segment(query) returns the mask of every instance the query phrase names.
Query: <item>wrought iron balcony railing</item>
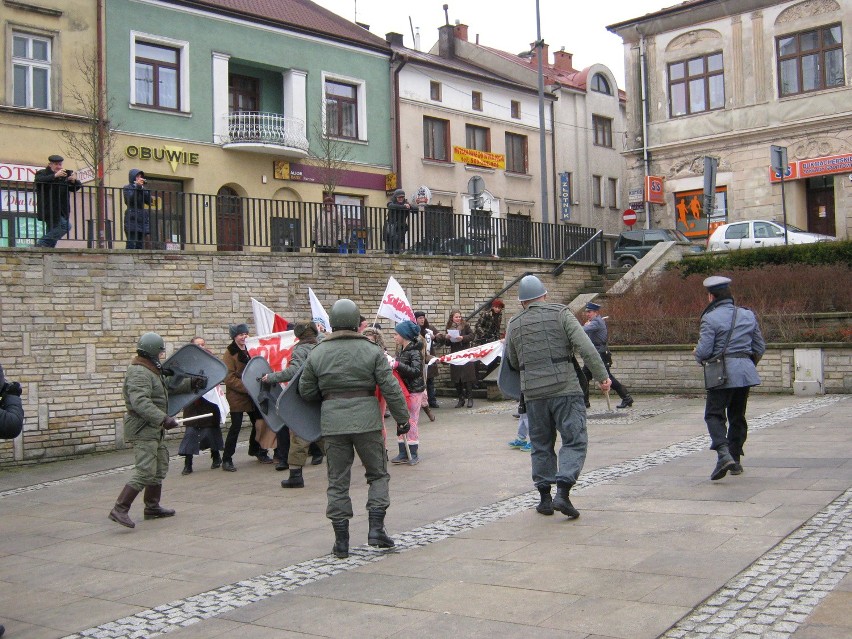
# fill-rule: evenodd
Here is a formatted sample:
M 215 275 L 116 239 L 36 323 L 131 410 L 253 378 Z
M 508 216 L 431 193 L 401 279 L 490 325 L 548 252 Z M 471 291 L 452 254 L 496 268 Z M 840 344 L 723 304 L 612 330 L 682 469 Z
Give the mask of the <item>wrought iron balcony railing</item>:
M 228 115 L 227 138 L 224 144 L 267 144 L 297 149 L 306 154 L 308 150 L 309 145 L 306 135 L 306 128 L 303 120 L 274 113 L 256 112 L 236 112 Z

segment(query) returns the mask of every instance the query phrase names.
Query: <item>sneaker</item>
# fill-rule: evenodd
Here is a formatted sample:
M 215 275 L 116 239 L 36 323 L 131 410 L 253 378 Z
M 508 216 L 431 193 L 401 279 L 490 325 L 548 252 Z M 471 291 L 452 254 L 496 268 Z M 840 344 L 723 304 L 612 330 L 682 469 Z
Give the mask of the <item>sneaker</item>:
M 531 452 L 531 442 L 527 441 L 519 450 L 523 452 Z
M 519 438 L 517 438 L 514 440 L 509 442 L 508 445 L 511 448 L 516 449 L 520 449 L 527 445 L 527 440 Z

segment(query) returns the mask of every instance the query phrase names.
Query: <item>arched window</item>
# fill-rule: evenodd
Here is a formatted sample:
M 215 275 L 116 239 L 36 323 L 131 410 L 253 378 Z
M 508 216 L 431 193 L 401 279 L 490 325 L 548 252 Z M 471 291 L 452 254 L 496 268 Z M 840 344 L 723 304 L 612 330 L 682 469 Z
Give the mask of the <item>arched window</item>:
M 608 95 L 612 95 L 612 90 L 610 86 L 609 82 L 604 75 L 598 73 L 593 76 L 591 84 L 591 90 L 602 93 Z

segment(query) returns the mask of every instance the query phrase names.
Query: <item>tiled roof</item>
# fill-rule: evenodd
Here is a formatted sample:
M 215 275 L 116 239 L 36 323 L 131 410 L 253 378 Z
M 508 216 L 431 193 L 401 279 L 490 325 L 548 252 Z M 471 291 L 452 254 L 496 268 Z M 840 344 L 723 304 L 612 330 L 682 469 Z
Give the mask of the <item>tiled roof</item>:
M 176 4 L 208 9 L 216 12 L 249 19 L 254 19 L 265 23 L 345 41 L 390 53 L 390 49 L 384 39 L 368 31 L 362 27 L 308 0 L 170 0 Z
M 554 66 L 546 63 L 543 66 L 543 73 L 546 85 L 558 84 L 583 91 L 586 91 L 586 81 L 588 74 L 588 68 L 583 70 L 576 70 L 569 72 L 558 69 Z M 515 54 L 482 45 L 474 45 L 486 50 L 493 54 L 515 63 L 521 66 L 537 72 L 537 65 L 534 59 L 528 59 L 522 58 Z

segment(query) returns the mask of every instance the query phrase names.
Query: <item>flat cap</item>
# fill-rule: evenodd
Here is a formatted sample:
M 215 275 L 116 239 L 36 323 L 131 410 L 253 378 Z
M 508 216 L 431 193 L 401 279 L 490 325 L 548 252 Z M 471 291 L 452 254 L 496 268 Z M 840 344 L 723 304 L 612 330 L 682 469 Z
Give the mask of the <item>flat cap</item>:
M 64 162 L 64 158 L 60 155 L 55 154 L 49 156 L 48 159 L 49 162 Z
M 592 302 L 588 302 L 585 307 L 587 310 L 594 311 L 599 311 L 601 307 L 601 305 Z
M 705 279 L 703 282 L 703 286 L 711 293 L 718 290 L 728 287 L 732 280 L 729 278 L 722 276 L 715 275 Z

